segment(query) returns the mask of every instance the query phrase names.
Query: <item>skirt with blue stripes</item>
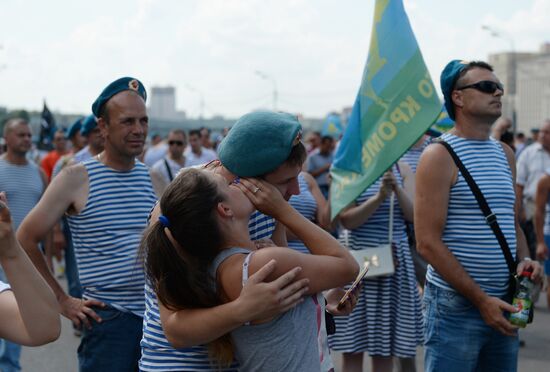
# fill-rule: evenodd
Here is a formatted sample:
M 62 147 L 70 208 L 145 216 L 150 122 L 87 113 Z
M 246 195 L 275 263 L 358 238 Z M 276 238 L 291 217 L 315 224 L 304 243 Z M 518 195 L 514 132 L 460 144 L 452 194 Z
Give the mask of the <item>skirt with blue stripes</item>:
M 335 317 L 336 327 L 336 334 L 329 336 L 329 344 L 332 349 L 340 352 L 351 353 L 367 352 L 372 356 L 379 356 L 414 357 L 416 353 L 416 347 L 423 343 L 423 318 L 421 308 L 421 302 L 416 282 L 414 268 L 407 240 L 403 239 L 396 243 L 395 255 L 398 263 L 394 275 L 365 280 L 355 308 L 349 316 Z

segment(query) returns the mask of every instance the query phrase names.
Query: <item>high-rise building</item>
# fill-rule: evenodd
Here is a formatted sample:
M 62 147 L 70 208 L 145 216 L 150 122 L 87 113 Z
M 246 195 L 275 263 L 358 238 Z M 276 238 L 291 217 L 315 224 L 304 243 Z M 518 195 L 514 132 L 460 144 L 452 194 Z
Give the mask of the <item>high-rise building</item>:
M 176 108 L 176 88 L 172 86 L 161 87 L 155 86 L 151 88 L 150 101 L 150 105 L 148 109 L 149 115 L 152 117 L 167 120 L 181 120 L 185 118 L 185 112 L 177 111 Z
M 498 53 L 489 55 L 489 63 L 494 66 L 495 73 L 504 85 L 505 93 L 502 99 L 503 106 L 502 111 L 504 116 L 514 120 L 515 130 L 526 132 L 541 125 L 543 120 L 549 116 L 550 82 L 550 43 L 544 43 L 539 52 L 510 52 Z

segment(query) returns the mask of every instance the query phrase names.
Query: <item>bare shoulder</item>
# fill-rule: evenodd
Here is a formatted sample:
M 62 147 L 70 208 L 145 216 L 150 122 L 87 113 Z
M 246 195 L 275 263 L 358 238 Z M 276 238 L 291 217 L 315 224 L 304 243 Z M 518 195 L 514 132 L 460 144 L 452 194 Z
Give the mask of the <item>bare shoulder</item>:
M 501 145 L 509 163 L 511 164 L 515 164 L 515 153 L 513 149 L 510 146 L 503 142 L 499 141 Z
M 310 189 L 315 182 L 315 181 L 312 175 L 306 172 L 300 172 L 301 176 L 304 178 L 308 185 Z
M 425 183 L 429 184 L 446 185 L 450 186 L 455 183 L 458 175 L 458 169 L 447 149 L 441 144 L 434 143 L 425 148 L 421 156 L 417 168 L 416 173 L 417 189 L 419 185 L 425 186 Z
M 88 183 L 88 174 L 86 169 L 83 164 L 79 163 L 79 164 L 68 165 L 62 169 L 58 176 L 53 179 L 56 180 L 60 180 L 56 183 L 60 186 L 75 187 L 80 187 Z

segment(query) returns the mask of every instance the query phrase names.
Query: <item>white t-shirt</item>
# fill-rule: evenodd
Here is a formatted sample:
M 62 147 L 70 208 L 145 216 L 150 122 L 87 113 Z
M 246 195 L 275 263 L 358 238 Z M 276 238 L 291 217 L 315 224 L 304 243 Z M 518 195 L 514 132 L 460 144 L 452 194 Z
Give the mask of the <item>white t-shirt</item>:
M 160 174 L 168 184 L 171 182 L 169 174 L 166 166 L 165 159 L 168 164 L 172 173 L 173 180 L 182 168 L 188 166 L 187 160 L 183 166 L 167 157 L 163 157 L 165 158 L 159 160 L 152 166 L 152 170 Z
M 152 167 L 157 161 L 163 158 L 167 154 L 168 150 L 168 144 L 164 142 L 160 143 L 155 146 L 148 148 L 144 156 L 144 162 L 148 167 Z
M 188 167 L 204 164 L 217 159 L 218 157 L 215 151 L 202 147 L 202 150 L 200 156 L 192 152 L 190 145 L 184 153 L 186 158 L 186 162 L 185 166 Z

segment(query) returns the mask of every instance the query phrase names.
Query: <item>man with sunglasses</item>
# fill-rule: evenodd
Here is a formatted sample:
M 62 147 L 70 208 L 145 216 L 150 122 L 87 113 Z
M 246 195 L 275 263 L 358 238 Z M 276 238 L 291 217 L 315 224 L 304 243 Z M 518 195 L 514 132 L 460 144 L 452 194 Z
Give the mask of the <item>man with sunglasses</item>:
M 183 168 L 186 164 L 186 158 L 184 155 L 184 150 L 187 144 L 187 140 L 185 132 L 182 130 L 177 129 L 170 132 L 167 139 L 168 146 L 168 151 L 166 156 L 156 162 L 152 167 L 152 177 L 158 177 L 159 182 L 158 183 L 159 190 L 155 190 L 158 196 L 160 196 L 182 167 Z
M 425 293 L 425 370 L 430 371 L 516 371 L 518 347 L 517 327 L 513 326 L 506 317 L 505 312 L 516 312 L 515 308 L 506 302 L 510 273 L 502 248 L 480 208 L 468 184 L 447 149 L 440 144 L 432 144 L 424 152 L 418 164 L 415 205 L 415 227 L 418 251 L 429 263 Z M 455 128 L 439 138 L 450 146 L 472 176 L 496 218 L 512 255 L 518 259 L 517 272 L 529 268 L 533 270 L 531 278 L 537 281 L 541 278 L 541 266 L 530 260 L 524 235 L 519 225 L 515 208 L 515 161 L 512 149 L 490 137 L 491 127 L 497 118 L 501 116 L 501 98 L 505 90 L 488 63 L 453 60 L 447 65 L 441 74 L 441 85 L 448 114 L 456 123 Z

